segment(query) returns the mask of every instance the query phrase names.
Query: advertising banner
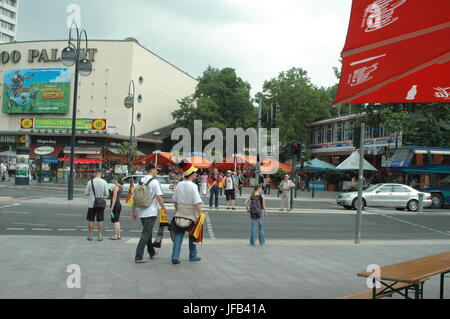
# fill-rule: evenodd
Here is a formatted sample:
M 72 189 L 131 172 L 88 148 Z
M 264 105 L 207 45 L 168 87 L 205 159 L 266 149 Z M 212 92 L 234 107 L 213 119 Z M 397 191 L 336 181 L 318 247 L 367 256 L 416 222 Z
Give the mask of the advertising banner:
M 55 129 L 72 130 L 72 119 L 68 118 L 59 119 L 51 118 L 34 118 L 34 129 Z M 92 119 L 76 119 L 76 130 L 92 130 Z
M 71 73 L 69 68 L 53 68 L 51 69 L 33 69 L 11 70 L 5 72 L 4 79 L 3 98 L 2 111 L 5 113 L 17 114 L 36 113 L 52 113 L 65 114 L 69 112 Z

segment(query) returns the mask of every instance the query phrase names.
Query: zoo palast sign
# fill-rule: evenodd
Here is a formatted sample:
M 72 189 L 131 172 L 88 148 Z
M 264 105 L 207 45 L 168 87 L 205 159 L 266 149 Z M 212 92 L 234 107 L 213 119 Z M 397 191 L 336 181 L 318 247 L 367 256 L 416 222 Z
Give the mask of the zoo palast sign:
M 22 59 L 25 54 L 29 63 L 40 62 L 60 62 L 61 49 L 44 49 L 40 50 L 34 49 L 30 49 L 25 53 L 18 50 L 8 51 L 0 51 L 0 64 L 15 63 L 19 63 Z M 87 57 L 91 62 L 95 62 L 95 55 L 97 52 L 97 48 L 87 49 Z

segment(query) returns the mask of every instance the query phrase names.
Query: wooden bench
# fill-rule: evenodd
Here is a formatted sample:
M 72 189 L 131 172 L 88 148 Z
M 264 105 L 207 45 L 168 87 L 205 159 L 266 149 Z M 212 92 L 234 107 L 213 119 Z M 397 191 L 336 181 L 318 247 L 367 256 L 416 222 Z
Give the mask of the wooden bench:
M 409 299 L 408 292 L 409 288 L 414 291 L 414 298 L 418 299 L 423 298 L 423 283 L 435 275 L 440 275 L 440 299 L 444 299 L 444 280 L 450 272 L 450 251 L 438 254 L 419 258 L 398 263 L 387 266 L 380 267 L 380 278 L 377 279 L 381 283 L 382 287 L 377 289 L 370 289 L 339 298 L 340 299 L 366 299 L 370 298 L 375 299 L 383 298 L 397 293 Z M 373 272 L 363 271 L 356 274 L 360 277 L 373 277 Z M 372 279 L 375 284 L 375 278 L 372 278 Z
M 381 291 L 386 290 L 386 287 L 376 288 L 376 295 L 375 299 L 379 299 L 387 297 L 391 297 L 396 292 L 392 290 L 400 291 L 405 289 L 405 295 L 408 296 L 408 290 L 412 288 L 411 283 L 399 282 L 390 282 L 386 284 L 389 284 L 392 289 L 388 291 L 383 292 Z M 373 299 L 373 289 L 369 289 L 341 297 L 337 299 Z M 421 284 L 422 292 L 423 290 L 423 281 Z

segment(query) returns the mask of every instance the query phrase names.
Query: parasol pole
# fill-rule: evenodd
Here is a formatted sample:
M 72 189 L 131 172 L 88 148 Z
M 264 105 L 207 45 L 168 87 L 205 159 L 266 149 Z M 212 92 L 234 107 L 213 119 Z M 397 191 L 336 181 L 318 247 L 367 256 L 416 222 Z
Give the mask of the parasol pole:
M 356 226 L 355 243 L 359 245 L 361 237 L 362 217 L 362 196 L 363 176 L 363 172 L 364 150 L 364 139 L 365 127 L 365 123 L 361 123 L 361 128 L 359 152 L 360 153 L 359 166 L 358 190 L 358 200 L 356 220 Z

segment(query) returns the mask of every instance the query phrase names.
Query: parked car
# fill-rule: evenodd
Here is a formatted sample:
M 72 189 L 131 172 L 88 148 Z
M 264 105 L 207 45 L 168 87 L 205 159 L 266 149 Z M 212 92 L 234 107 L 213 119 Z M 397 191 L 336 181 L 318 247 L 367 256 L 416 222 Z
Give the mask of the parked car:
M 161 188 L 163 195 L 164 201 L 171 201 L 173 196 L 174 190 L 175 185 L 170 181 L 169 175 L 157 175 L 156 178 L 160 182 Z M 146 175 L 129 175 L 122 179 L 123 186 L 122 193 L 122 197 L 126 197 L 129 190 L 130 185 L 132 178 L 134 185 L 135 189 L 139 186 L 141 179 Z M 108 183 L 109 190 L 112 190 L 114 186 L 112 183 Z
M 403 210 L 406 208 L 410 211 L 417 211 L 418 209 L 419 192 L 413 188 L 402 184 L 385 183 L 374 185 L 362 192 L 363 207 L 375 207 L 379 206 L 386 207 L 392 207 L 398 210 Z M 358 202 L 358 192 L 349 192 L 345 193 L 339 194 L 336 200 L 337 204 L 342 206 L 347 209 L 356 209 Z M 431 194 L 423 193 L 424 194 L 423 207 L 427 208 L 432 206 Z

